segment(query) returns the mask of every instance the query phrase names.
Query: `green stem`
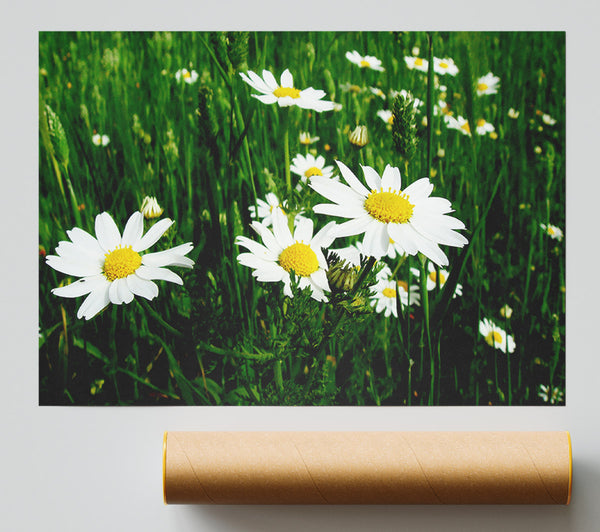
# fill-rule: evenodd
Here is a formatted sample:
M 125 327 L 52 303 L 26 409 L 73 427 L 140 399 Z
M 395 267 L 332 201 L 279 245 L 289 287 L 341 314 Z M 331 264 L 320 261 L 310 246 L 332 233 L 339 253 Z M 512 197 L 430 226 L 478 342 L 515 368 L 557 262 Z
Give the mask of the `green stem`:
M 283 117 L 284 138 L 283 142 L 284 146 L 284 156 L 285 172 L 287 193 L 288 199 L 291 199 L 292 193 L 291 178 L 290 165 L 289 142 L 289 109 L 282 109 Z
M 421 304 L 423 311 L 425 323 L 425 328 L 427 344 L 427 348 L 430 360 L 430 388 L 429 405 L 433 404 L 435 389 L 435 360 L 433 354 L 431 339 L 430 324 L 429 307 L 427 285 L 427 278 L 425 266 L 427 262 L 427 258 L 419 254 L 419 260 L 420 274 L 419 278 L 420 282 Z
M 136 301 L 139 302 L 144 309 L 161 325 L 169 332 L 174 335 L 178 337 L 182 337 L 183 333 L 173 327 L 169 324 L 161 317 L 159 313 L 154 310 L 148 303 L 145 299 L 140 299 L 136 298 Z
M 118 353 L 116 341 L 116 331 L 117 313 L 118 307 L 114 305 L 112 307 L 112 313 L 110 341 L 111 349 L 112 350 L 110 362 L 111 368 L 111 376 L 115 390 L 117 398 L 117 402 L 120 403 L 120 395 L 116 376 L 118 371 Z
M 434 88 L 433 54 L 433 35 L 428 32 L 428 62 L 429 60 L 427 78 L 427 126 L 427 178 L 431 177 L 432 158 L 433 136 L 433 110 Z
M 512 404 L 512 392 L 511 373 L 510 354 L 507 349 L 507 364 L 508 386 L 508 405 L 511 406 Z
M 274 362 L 273 370 L 274 374 L 274 379 L 278 390 L 281 391 L 283 390 L 282 364 L 282 361 L 278 359 L 277 358 Z

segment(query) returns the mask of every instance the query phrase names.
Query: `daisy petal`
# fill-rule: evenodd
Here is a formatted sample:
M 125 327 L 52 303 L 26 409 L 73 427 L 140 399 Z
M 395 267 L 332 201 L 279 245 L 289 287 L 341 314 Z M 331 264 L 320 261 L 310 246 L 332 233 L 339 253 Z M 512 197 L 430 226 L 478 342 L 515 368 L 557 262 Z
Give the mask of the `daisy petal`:
M 52 293 L 57 296 L 70 298 L 82 296 L 87 294 L 102 287 L 108 287 L 109 282 L 104 275 L 100 274 L 95 276 L 85 277 L 65 286 L 57 288 L 51 290 Z
M 158 267 L 146 266 L 142 265 L 136 270 L 135 275 L 143 279 L 148 280 L 163 280 L 175 283 L 176 284 L 183 285 L 183 281 L 180 276 L 170 270 L 163 268 Z
M 136 211 L 129 219 L 125 226 L 121 240 L 121 246 L 132 246 L 139 241 L 142 236 L 143 232 L 143 215 L 140 211 Z
M 369 191 L 358 179 L 346 165 L 341 162 L 342 161 L 337 160 L 336 162 L 344 179 L 353 190 L 359 194 L 365 197 L 369 196 Z
M 106 211 L 96 216 L 95 223 L 95 230 L 98 241 L 100 245 L 105 252 L 111 251 L 121 243 L 121 236 L 118 227 L 112 218 Z
M 309 218 L 302 218 L 298 223 L 295 229 L 293 239 L 298 242 L 310 243 L 313 235 L 314 222 Z
M 326 272 L 320 268 L 310 276 L 311 281 L 319 288 L 324 291 L 329 291 L 330 289 L 327 278 Z
M 183 255 L 187 254 L 192 248 L 192 243 L 187 243 L 167 250 L 149 253 L 142 255 L 142 264 L 149 266 L 159 267 L 164 266 L 179 266 L 191 268 L 195 262 Z
M 338 217 L 353 218 L 364 215 L 366 212 L 362 205 L 346 206 L 348 205 L 341 205 L 330 203 L 332 204 L 321 204 L 313 206 L 313 210 L 315 213 Z
M 329 247 L 335 238 L 335 227 L 338 225 L 334 222 L 330 222 L 317 232 L 317 234 L 313 238 L 311 242 L 311 246 L 318 248 L 325 248 Z
M 135 295 L 143 297 L 148 300 L 152 300 L 159 294 L 158 287 L 153 281 L 142 279 L 134 274 L 126 277 L 127 284 L 132 293 Z
M 277 256 L 271 251 L 267 248 L 259 243 L 246 237 L 242 236 L 238 236 L 235 241 L 236 244 L 242 246 L 246 248 L 255 255 L 260 258 L 264 260 L 269 260 L 273 261 L 277 260 Z
M 285 248 L 292 245 L 294 241 L 287 222 L 287 216 L 279 211 L 274 211 L 273 216 L 273 233 L 277 241 Z
M 385 169 L 382 176 L 381 183 L 381 189 L 386 190 L 390 189 L 394 191 L 398 191 L 401 190 L 401 177 L 399 169 L 396 167 L 392 167 L 388 164 Z
M 403 191 L 409 198 L 412 204 L 421 201 L 426 198 L 430 195 L 433 189 L 433 184 L 431 184 L 428 178 L 421 178 L 410 185 Z
M 368 213 L 358 218 L 355 218 L 341 224 L 337 225 L 333 232 L 337 238 L 348 236 L 357 235 L 365 232 L 367 226 L 373 219 Z
M 160 220 L 153 225 L 142 238 L 137 241 L 132 247 L 133 251 L 139 252 L 147 249 L 157 242 L 160 238 L 171 226 L 174 222 L 167 218 Z
M 324 197 L 338 204 L 343 204 L 362 205 L 366 196 L 361 195 L 348 186 L 332 179 L 319 176 L 313 176 L 310 181 L 310 187 Z
M 262 74 L 263 76 L 264 82 L 271 92 L 275 90 L 279 86 L 274 76 L 271 72 L 267 70 L 263 70 Z
M 381 179 L 379 175 L 372 167 L 360 165 L 364 174 L 365 180 L 367 184 L 371 190 L 376 190 L 380 189 L 382 184 Z
M 75 245 L 83 249 L 91 255 L 96 255 L 103 258 L 105 252 L 100 246 L 96 238 L 95 238 L 87 232 L 79 228 L 74 228 L 65 232 Z
M 109 299 L 111 303 L 118 305 L 122 304 L 123 300 L 121 296 L 121 292 L 119 290 L 119 285 L 123 282 L 126 284 L 125 278 L 117 279 L 110 283 L 108 291 Z
M 387 250 L 389 246 L 389 237 L 386 225 L 373 219 L 366 228 L 363 244 L 363 251 L 368 255 L 376 258 L 380 258 L 387 253 Z
M 78 319 L 85 318 L 87 321 L 96 315 L 110 303 L 109 294 L 109 285 L 107 285 L 91 292 L 84 301 L 77 312 Z
M 66 259 L 60 256 L 48 255 L 46 258 L 46 263 L 54 269 L 65 274 L 80 277 L 94 276 L 102 273 L 102 269 L 99 264 L 88 261 L 81 261 Z
M 278 98 L 274 95 L 272 94 L 256 95 L 253 94 L 252 96 L 259 100 L 263 103 L 268 104 L 272 104 L 278 101 Z
M 281 75 L 281 87 L 287 87 L 292 88 L 293 86 L 293 77 L 288 68 Z
M 257 222 L 253 222 L 251 226 L 258 233 L 266 247 L 273 253 L 278 257 L 283 250 L 282 245 L 276 240 L 274 235 L 268 228 L 261 224 Z

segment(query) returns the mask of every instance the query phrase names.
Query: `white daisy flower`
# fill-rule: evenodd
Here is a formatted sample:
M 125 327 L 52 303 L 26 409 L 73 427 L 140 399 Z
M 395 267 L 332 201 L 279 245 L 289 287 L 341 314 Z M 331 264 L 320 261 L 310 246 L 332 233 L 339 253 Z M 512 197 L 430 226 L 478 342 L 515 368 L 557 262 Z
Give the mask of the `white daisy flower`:
M 252 71 L 248 71 L 247 74 L 240 72 L 242 79 L 256 90 L 262 93 L 261 95 L 252 94 L 252 96 L 266 104 L 278 103 L 279 107 L 296 106 L 305 109 L 311 109 L 318 112 L 326 111 L 330 111 L 334 109 L 334 103 L 330 101 L 321 101 L 326 94 L 324 90 L 317 90 L 311 87 L 301 90 L 293 87 L 293 76 L 287 68 L 282 74 L 278 84 L 271 71 L 263 70 L 262 74 L 262 78 Z
M 429 66 L 428 60 L 418 57 L 404 56 L 404 60 L 407 66 L 411 70 L 416 70 L 427 73 L 428 69 L 428 64 Z
M 516 345 L 512 336 L 507 334 L 505 331 L 486 318 L 485 318 L 479 322 L 479 332 L 484 338 L 487 344 L 494 348 L 499 349 L 503 352 L 513 353 L 515 351 Z
M 146 219 L 151 219 L 159 217 L 163 213 L 164 209 L 160 207 L 156 198 L 152 197 L 146 196 L 143 201 L 140 210 Z
M 468 120 L 461 116 L 460 115 L 455 118 L 447 113 L 444 117 L 444 121 L 449 129 L 454 129 L 460 131 L 463 135 L 471 136 L 471 132 L 470 127 Z
M 555 387 L 551 389 L 549 385 L 548 386 L 540 384 L 538 390 L 538 396 L 545 402 L 550 402 L 551 404 L 555 404 L 564 401 L 564 394 L 559 388 Z
M 324 157 L 320 155 L 316 157 L 309 153 L 307 155 L 297 154 L 292 161 L 290 168 L 290 171 L 301 177 L 301 182 L 305 184 L 314 176 L 323 176 L 329 178 L 333 177 L 333 165 L 325 166 L 325 161 Z
M 58 296 L 71 298 L 89 294 L 78 310 L 77 317 L 89 320 L 111 303 L 115 304 L 130 303 L 136 295 L 151 300 L 158 295 L 158 286 L 152 280 L 166 280 L 180 285 L 184 283 L 179 276 L 165 267 L 169 266 L 192 267 L 195 262 L 184 256 L 192 250 L 193 245 L 189 242 L 167 250 L 144 254 L 140 253 L 153 246 L 174 222 L 169 219 L 158 220 L 143 236 L 143 214 L 137 210 L 129 219 L 121 236 L 117 226 L 110 215 L 105 212 L 98 215 L 95 221 L 96 238 L 80 228 L 74 228 L 66 233 L 71 241 L 61 241 L 56 249 L 57 255 L 50 255 L 45 258 L 48 265 L 64 274 L 82 278 L 66 286 L 53 289 L 52 293 Z
M 310 145 L 320 140 L 320 137 L 316 136 L 311 136 L 310 133 L 306 132 L 300 132 L 299 135 L 299 140 L 300 144 L 305 145 Z
M 188 84 L 193 84 L 198 80 L 199 74 L 194 70 L 189 71 L 184 68 L 179 70 L 175 74 L 175 78 L 178 84 L 184 82 Z
M 442 100 L 438 100 L 438 103 L 433 105 L 433 112 L 434 116 L 438 116 L 440 114 L 444 115 L 449 116 L 453 115 L 453 112 L 451 111 L 449 106 L 446 101 Z
M 346 82 L 342 84 L 341 83 L 340 87 L 343 93 L 350 93 L 359 94 L 365 92 L 366 92 L 367 89 L 358 85 L 349 83 L 350 82 Z
M 513 311 L 513 310 L 507 303 L 500 308 L 500 314 L 503 318 L 510 319 L 512 315 Z
M 500 77 L 495 76 L 490 72 L 477 80 L 476 91 L 478 96 L 493 94 L 495 94 L 498 92 L 498 88 L 500 81 Z
M 449 74 L 455 76 L 459 71 L 458 67 L 455 65 L 454 61 L 450 58 L 441 58 L 434 57 L 434 72 L 441 75 Z
M 386 124 L 391 125 L 393 124 L 393 114 L 391 110 L 378 110 L 377 112 L 377 116 L 381 118 Z
M 411 306 L 416 306 L 420 304 L 419 288 L 415 285 L 410 286 L 404 281 L 381 277 L 376 284 L 370 287 L 371 294 L 370 298 L 371 302 L 371 306 L 375 306 L 375 311 L 379 313 L 384 312 L 384 316 L 388 317 L 393 314 L 397 319 L 398 315 L 397 312 L 396 293 L 398 295 L 402 309 Z
M 334 203 L 316 205 L 313 212 L 351 219 L 335 228 L 335 236 L 340 237 L 364 234 L 363 246 L 365 254 L 379 259 L 387 253 L 391 238 L 397 248 L 410 255 L 420 252 L 440 266 L 448 265 L 448 259 L 438 244 L 462 247 L 467 243 L 467 239 L 455 231 L 466 228 L 461 221 L 446 214 L 453 211 L 449 201 L 440 197 L 429 197 L 434 187 L 427 178 L 421 178 L 402 191 L 400 170 L 387 164 L 381 177 L 374 169 L 368 166 L 361 166 L 369 189 L 363 185 L 347 166 L 336 160 L 343 178 L 348 185 L 318 176 L 311 178 L 310 187 Z
M 485 134 L 494 132 L 495 130 L 494 126 L 486 121 L 485 119 L 481 118 L 477 120 L 476 125 L 476 133 L 479 135 L 485 135 Z
M 550 125 L 554 125 L 556 124 L 556 120 L 549 115 L 544 113 L 543 115 L 542 113 L 542 120 L 545 124 Z
M 252 275 L 260 282 L 284 282 L 284 295 L 293 297 L 290 274 L 292 270 L 299 279 L 299 288 L 311 287 L 312 297 L 319 301 L 327 301 L 324 291 L 330 291 L 326 275 L 327 263 L 321 249 L 329 246 L 333 240 L 331 229 L 335 226 L 335 222 L 329 223 L 313 236 L 313 220 L 304 217 L 296 226 L 293 236 L 288 226 L 287 216 L 276 209 L 273 214 L 273 231 L 258 222 L 253 222 L 252 227 L 261 237 L 263 245 L 244 236 L 236 237 L 236 244 L 247 248 L 249 252 L 238 254 L 237 259 L 240 264 L 254 269 Z
M 279 211 L 285 215 L 284 206 L 287 206 L 285 200 L 282 204 L 274 193 L 267 193 L 264 201 L 263 199 L 257 198 L 257 206 L 253 205 L 249 206 L 250 216 L 254 219 L 259 218 L 261 223 L 267 227 L 272 224 L 273 214 L 274 211 Z
M 361 68 L 368 68 L 379 71 L 384 71 L 385 69 L 381 66 L 382 62 L 374 56 L 363 56 L 359 54 L 355 49 L 354 51 L 350 52 L 346 52 L 345 57 L 352 63 L 357 65 Z
M 377 87 L 369 87 L 370 92 L 376 96 L 384 100 L 386 99 L 386 96 L 382 89 L 381 89 Z
M 92 137 L 92 141 L 94 145 L 99 146 L 105 147 L 106 146 L 110 143 L 110 138 L 106 135 L 94 134 Z
M 540 227 L 552 238 L 560 241 L 563 239 L 564 235 L 563 231 L 557 226 L 550 224 L 542 224 L 541 222 Z
M 513 119 L 517 119 L 519 116 L 520 112 L 514 109 L 515 108 L 510 108 L 507 113 L 509 118 Z

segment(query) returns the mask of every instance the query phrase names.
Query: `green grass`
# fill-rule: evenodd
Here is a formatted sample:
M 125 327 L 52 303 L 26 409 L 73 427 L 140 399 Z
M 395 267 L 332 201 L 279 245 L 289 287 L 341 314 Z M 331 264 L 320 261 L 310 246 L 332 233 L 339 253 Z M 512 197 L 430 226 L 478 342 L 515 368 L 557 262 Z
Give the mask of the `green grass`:
M 428 128 L 421 123 L 427 105 L 417 115 L 417 149 L 408 162 L 396 151 L 391 132 L 375 112 L 393 105 L 367 91 L 344 91 L 345 84 L 408 91 L 425 101 L 428 94 L 426 74 L 408 69 L 403 60 L 416 45 L 427 58 L 429 36 L 424 33 L 249 33 L 248 49 L 235 50 L 236 35 L 211 33 L 40 33 L 40 191 L 39 214 L 40 272 L 40 404 L 296 404 L 403 405 L 544 404 L 538 393 L 539 384 L 565 388 L 565 244 L 543 233 L 540 222 L 565 228 L 565 33 L 433 33 L 433 56 L 453 58 L 460 70 L 456 77 L 440 76 L 451 111 L 474 123 L 481 117 L 494 125 L 498 138 L 464 135 L 445 126 L 441 116 L 433 116 Z M 463 250 L 442 246 L 450 259 L 448 289 L 428 293 L 427 313 L 423 305 L 389 319 L 360 302 L 365 290 L 331 303 L 319 303 L 300 292 L 292 299 L 284 297 L 281 283 L 257 283 L 248 268 L 238 264 L 237 234 L 260 240 L 250 228 L 249 206 L 270 191 L 289 201 L 291 212 L 302 207 L 320 229 L 331 218 L 310 212 L 311 206 L 324 201 L 316 192 L 287 194 L 284 141 L 287 126 L 291 157 L 308 150 L 297 141 L 300 130 L 321 137 L 312 147 L 331 164 L 338 158 L 362 178 L 359 162 L 382 172 L 386 164 L 400 167 L 404 186 L 432 172 L 433 195 L 449 198 L 471 244 Z M 80 227 L 93 234 L 95 215 L 108 210 L 121 229 L 146 195 L 155 196 L 174 225 L 151 251 L 193 241 L 194 270 L 174 268 L 184 279 L 183 287 L 159 281 L 160 295 L 149 303 L 139 298 L 127 306 L 110 306 L 88 322 L 75 318 L 82 299 L 58 298 L 49 292 L 68 278 L 44 264 L 43 253 L 51 254 L 70 228 Z M 327 99 L 342 103 L 342 111 L 318 113 L 263 104 L 250 96 L 255 91 L 242 80 L 238 72 L 270 70 L 278 78 L 286 67 L 293 73 L 295 86 L 324 89 Z M 517 348 L 510 356 L 488 346 L 478 331 L 479 319 L 490 318 L 514 336 Z M 381 59 L 385 72 L 359 69 L 343 56 L 354 49 Z M 474 80 L 490 71 L 502 79 L 498 95 L 475 96 Z M 367 125 L 371 142 L 358 153 L 348 142 L 348 134 L 357 124 Z M 403 262 L 384 259 L 405 280 L 420 259 L 414 256 Z M 193 85 L 175 83 L 174 73 L 183 67 L 198 71 L 200 79 Z M 95 131 L 111 138 L 107 148 L 91 144 Z M 462 297 L 450 298 L 452 281 L 462 284 Z M 504 303 L 515 309 L 509 320 L 498 314 Z M 353 239 L 339 239 L 331 247 L 347 246 Z M 556 125 L 545 124 L 543 113 L 555 118 Z M 508 116 L 509 107 L 521 112 L 516 120 Z M 426 149 L 431 134 L 431 158 Z

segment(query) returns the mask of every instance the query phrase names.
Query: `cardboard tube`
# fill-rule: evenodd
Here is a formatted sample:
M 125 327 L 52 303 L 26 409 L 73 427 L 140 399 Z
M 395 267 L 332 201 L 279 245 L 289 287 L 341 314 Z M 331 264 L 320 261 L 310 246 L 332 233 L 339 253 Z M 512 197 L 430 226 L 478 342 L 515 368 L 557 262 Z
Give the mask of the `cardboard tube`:
M 163 461 L 164 503 L 174 504 L 568 504 L 570 500 L 572 470 L 571 445 L 569 432 L 166 432 L 164 438 Z

